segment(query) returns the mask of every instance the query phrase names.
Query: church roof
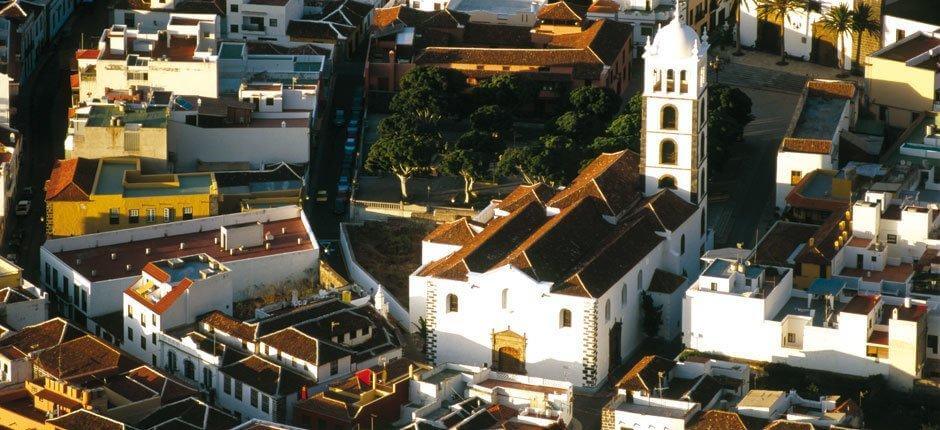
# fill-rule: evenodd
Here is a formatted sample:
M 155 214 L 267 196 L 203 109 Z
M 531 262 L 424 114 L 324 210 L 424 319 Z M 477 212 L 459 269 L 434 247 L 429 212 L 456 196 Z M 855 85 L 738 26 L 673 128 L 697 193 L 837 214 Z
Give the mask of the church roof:
M 652 42 L 652 48 L 647 51 L 661 55 L 668 55 L 680 58 L 685 58 L 690 56 L 697 52 L 705 53 L 706 47 L 700 46 L 698 35 L 694 29 L 681 21 L 677 12 L 669 23 L 658 30 Z
M 644 200 L 638 190 L 638 156 L 630 150 L 600 155 L 584 169 L 568 188 L 551 196 L 552 189 L 541 185 L 520 186 L 498 205 L 509 214 L 495 217 L 477 233 L 466 221 L 457 221 L 441 226 L 429 235 L 425 240 L 462 245 L 460 249 L 442 259 L 429 263 L 417 275 L 465 281 L 469 273 L 482 273 L 509 265 L 524 272 L 536 281 L 550 283 L 555 293 L 585 297 L 599 297 L 665 240 L 657 232 L 674 230 L 695 213 L 698 207 L 683 200 L 670 190 L 662 190 Z

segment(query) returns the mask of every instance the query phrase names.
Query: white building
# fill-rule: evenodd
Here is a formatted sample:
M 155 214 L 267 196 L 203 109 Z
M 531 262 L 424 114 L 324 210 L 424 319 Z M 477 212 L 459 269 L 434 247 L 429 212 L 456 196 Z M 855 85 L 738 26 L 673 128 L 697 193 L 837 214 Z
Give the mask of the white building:
M 289 21 L 301 18 L 303 14 L 304 0 L 226 0 L 227 38 L 234 40 L 252 40 L 285 43 L 289 42 L 287 31 Z
M 744 364 L 690 356 L 686 361 L 675 361 L 652 355 L 643 358 L 616 384 L 617 392 L 602 411 L 602 427 L 609 428 L 658 429 L 679 430 L 697 428 L 692 424 L 704 411 L 720 407 L 724 408 L 738 402 L 749 392 L 750 368 Z
M 125 340 L 123 349 L 141 360 L 157 365 L 159 356 L 158 337 L 164 330 L 195 322 L 199 315 L 215 310 L 230 312 L 234 299 L 229 270 L 206 254 L 193 255 L 148 263 L 142 270 L 140 278 L 124 291 L 123 299 Z
M 738 261 L 718 259 L 709 264 L 693 286 L 687 291 L 683 309 L 683 342 L 691 348 L 745 359 L 768 362 L 783 362 L 794 366 L 859 376 L 882 375 L 896 388 L 911 389 L 914 379 L 920 377 L 926 354 L 925 350 L 928 313 L 933 305 L 923 301 L 868 294 L 860 292 L 853 296 L 847 294 L 845 281 L 838 279 L 818 279 L 806 290 L 793 289 L 793 270 L 778 267 L 751 265 Z
M 22 143 L 22 138 L 18 131 L 4 125 L 0 125 L 0 238 L 4 234 L 5 226 L 9 223 L 5 222 L 5 217 L 13 215 L 16 202 L 17 181 L 21 155 Z
M 415 373 L 415 378 L 410 381 L 408 403 L 402 407 L 401 420 L 395 425 L 407 429 L 435 428 L 453 421 L 452 427 L 458 427 L 459 408 L 454 404 L 463 399 L 477 399 L 482 402 L 478 410 L 465 412 L 463 423 L 473 422 L 475 415 L 484 414 L 492 406 L 504 406 L 520 412 L 502 424 L 503 428 L 556 428 L 569 425 L 573 416 L 573 385 L 569 382 L 496 371 L 488 368 L 449 363 L 443 363 L 429 370 Z
M 253 418 L 277 421 L 289 421 L 302 389 L 313 393 L 326 387 L 330 381 L 347 377 L 354 372 L 390 361 L 402 356 L 401 347 L 390 325 L 368 304 L 366 298 L 345 302 L 329 295 L 310 303 L 295 300 L 289 307 L 268 312 L 259 310 L 255 319 L 240 321 L 218 310 L 203 315 L 195 325 L 182 326 L 158 336 L 161 351 L 159 358 L 161 366 L 213 395 L 217 405 L 241 418 Z
M 171 18 L 174 14 L 200 20 L 211 20 L 225 15 L 224 4 L 210 0 L 162 0 L 158 1 L 140 0 L 118 0 L 114 6 L 112 20 L 113 24 L 122 24 L 129 28 L 135 28 L 145 33 L 154 33 L 167 27 Z
M 472 224 L 464 219 L 443 225 L 429 235 L 423 243 L 422 264 L 410 277 L 410 315 L 415 328 L 422 319 L 428 330 L 428 358 L 432 363 L 451 362 L 473 365 L 490 365 L 497 370 L 566 381 L 593 390 L 606 379 L 608 372 L 635 349 L 644 336 L 640 329 L 642 295 L 659 293 L 650 286 L 657 268 L 682 281 L 665 289 L 668 295 L 685 289 L 685 278 L 694 277 L 708 239 L 705 224 L 705 190 L 696 185 L 705 180 L 705 147 L 691 144 L 706 132 L 704 124 L 693 124 L 693 113 L 704 104 L 704 46 L 691 29 L 675 20 L 661 30 L 647 52 L 647 86 L 644 96 L 648 114 L 644 128 L 644 143 L 640 157 L 628 151 L 598 156 L 565 190 L 557 192 L 544 185 L 523 186 L 479 213 Z M 678 325 L 678 316 L 668 316 L 663 320 Z M 660 333 L 670 334 L 672 327 L 662 327 Z M 662 79 L 654 86 L 654 73 Z M 489 315 L 482 324 L 478 315 Z M 667 315 L 674 307 L 663 308 Z
M 854 84 L 844 81 L 811 80 L 807 83 L 796 106 L 793 117 L 777 152 L 776 171 L 775 206 L 782 214 L 787 205 L 786 199 L 790 192 L 800 181 L 803 177 L 818 169 L 827 170 L 838 170 L 839 143 L 841 138 L 857 120 L 858 110 L 858 95 Z
M 672 19 L 676 6 L 677 0 L 595 0 L 587 10 L 587 17 L 593 19 L 607 19 L 630 23 L 633 27 L 633 33 L 632 38 L 634 46 L 633 56 L 637 57 L 642 53 L 642 49 L 648 38 L 653 38 L 658 28 Z
M 813 7 L 806 9 L 799 9 L 790 13 L 783 19 L 784 31 L 783 41 L 785 50 L 788 56 L 800 58 L 805 61 L 815 59 L 814 55 L 819 55 L 819 52 L 813 52 L 814 45 L 831 44 L 827 41 L 828 35 L 824 34 L 820 21 L 828 9 L 844 4 L 850 9 L 854 9 L 857 0 L 823 0 L 813 3 Z M 779 25 L 758 19 L 757 0 L 746 0 L 741 2 L 740 9 L 741 22 L 739 26 L 742 46 L 755 46 L 763 42 L 767 46 L 780 46 Z M 831 43 L 833 52 L 831 54 L 833 66 L 839 54 L 843 56 L 845 69 L 851 69 L 853 60 L 853 53 L 855 49 L 855 33 L 848 32 L 842 36 L 842 48 L 837 40 Z M 763 41 L 759 40 L 759 35 L 768 39 Z M 844 47 L 845 52 L 837 52 Z
M 881 26 L 882 34 L 882 46 L 885 47 L 919 31 L 929 34 L 940 30 L 940 17 L 935 12 L 935 8 L 930 3 L 916 0 L 896 0 L 885 2 Z
M 148 89 L 169 91 L 178 94 L 188 94 L 205 97 L 219 97 L 219 75 L 217 45 L 220 34 L 220 17 L 195 14 L 179 14 L 173 13 L 165 27 L 150 33 L 118 23 L 103 30 L 98 43 L 98 50 L 85 50 L 77 58 L 80 80 L 78 94 L 79 101 L 94 99 L 103 99 L 109 90 L 128 91 L 134 89 Z
M 305 279 L 315 279 L 319 256 L 319 247 L 305 215 L 299 207 L 287 206 L 260 210 L 46 241 L 40 251 L 41 283 L 44 290 L 64 294 L 64 290 L 75 290 L 69 295 L 82 298 L 80 307 L 77 300 L 70 306 L 77 324 L 97 334 L 107 331 L 114 341 L 120 340 L 123 329 L 119 324 L 102 326 L 102 320 L 121 319 L 124 291 L 137 281 L 143 268 L 150 262 L 201 254 L 205 254 L 218 261 L 230 271 L 234 300 L 242 300 L 255 296 L 263 288 Z
M 4 258 L 0 256 L 0 325 L 10 329 L 17 330 L 29 325 L 37 324 L 48 319 L 48 301 L 47 294 L 31 283 L 22 276 L 22 269 Z

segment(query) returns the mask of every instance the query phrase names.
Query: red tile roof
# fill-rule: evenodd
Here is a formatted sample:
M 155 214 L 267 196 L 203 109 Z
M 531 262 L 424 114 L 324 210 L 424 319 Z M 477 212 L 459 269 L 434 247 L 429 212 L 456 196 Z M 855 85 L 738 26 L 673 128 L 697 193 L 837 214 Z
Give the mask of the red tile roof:
M 631 151 L 625 150 L 614 153 L 605 153 L 600 155 L 584 168 L 572 182 L 570 186 L 554 195 L 548 202 L 547 206 L 563 208 L 589 195 L 599 198 L 607 205 L 607 215 L 617 216 L 640 198 L 638 168 L 639 156 Z
M 441 224 L 427 235 L 423 240 L 429 242 L 462 246 L 470 242 L 476 235 L 475 231 L 471 228 L 466 218 L 461 218 L 457 220 Z
M 192 280 L 185 278 L 172 287 L 170 291 L 162 297 L 159 301 L 155 302 L 137 292 L 138 284 L 144 279 L 139 277 L 137 281 L 123 292 L 134 299 L 139 303 L 154 312 L 161 315 L 165 312 L 175 303 L 177 299 L 185 293 L 188 288 L 194 284 Z
M 203 253 L 222 263 L 306 250 L 313 250 L 313 245 L 300 217 L 263 223 L 264 232 L 271 232 L 274 236 L 269 250 L 262 246 L 248 248 L 231 255 L 213 241 L 219 236 L 219 228 L 199 232 L 123 243 L 54 253 L 59 259 L 69 264 L 82 275 L 93 282 L 127 277 L 140 272 L 146 264 L 153 261 Z M 113 261 L 109 258 L 111 253 L 116 253 L 119 257 Z M 186 245 L 185 250 L 180 250 L 179 243 L 183 241 Z M 82 259 L 81 265 L 72 265 L 77 259 Z M 95 276 L 90 276 L 93 269 L 97 271 Z M 144 251 L 148 248 L 152 251 L 149 255 Z M 131 270 L 126 270 L 125 265 L 131 265 Z M 286 229 L 285 233 L 280 233 L 282 228 Z M 301 239 L 302 243 L 298 244 L 297 239 Z
M 660 269 L 656 269 L 650 281 L 648 290 L 653 292 L 665 294 L 672 294 L 681 286 L 686 282 L 687 278 L 682 276 L 671 273 Z
M 255 340 L 255 330 L 256 326 L 250 325 L 235 319 L 219 311 L 212 311 L 205 315 L 199 322 L 207 325 L 214 330 L 218 330 L 224 333 L 228 334 L 245 341 L 251 341 Z
M 697 419 L 699 420 L 690 426 L 690 430 L 749 430 L 742 419 L 737 413 L 712 409 L 705 412 Z
M 785 151 L 796 152 L 822 154 L 832 154 L 832 141 L 823 139 L 817 139 L 801 138 L 787 137 L 783 139 L 782 147 Z
M 588 7 L 588 12 L 601 13 L 617 13 L 620 9 L 620 5 L 616 2 L 612 0 L 596 0 Z
M 659 385 L 659 373 L 668 374 L 676 365 L 675 361 L 654 355 L 648 355 L 639 360 L 617 383 L 616 387 L 628 391 L 626 392 L 638 391 L 649 393 Z M 666 384 L 667 380 L 663 379 L 663 384 Z
M 101 51 L 97 49 L 80 49 L 76 51 L 76 59 L 97 59 Z
M 102 377 L 119 373 L 124 370 L 128 370 L 134 361 L 125 356 L 118 350 L 92 335 L 86 335 L 76 339 L 63 343 L 38 354 L 34 362 L 35 366 L 58 379 L 73 379 L 95 377 Z
M 8 337 L 0 340 L 0 346 L 13 346 L 23 353 L 29 354 L 46 349 L 82 336 L 84 333 L 61 318 L 54 318 L 44 322 L 26 327 Z
M 57 160 L 48 180 L 45 184 L 46 201 L 87 201 L 92 192 L 99 160 L 80 158 L 64 160 Z
M 544 204 L 555 194 L 555 190 L 543 183 L 538 183 L 531 185 L 520 185 L 498 203 L 497 207 L 502 210 L 507 212 L 511 212 L 523 206 L 530 201 L 535 201 L 539 203 Z
M 835 81 L 813 80 L 806 83 L 808 90 L 810 96 L 824 96 L 850 99 L 854 97 L 856 93 L 856 87 L 853 82 L 843 81 Z
M 538 10 L 537 18 L 541 20 L 562 21 L 584 21 L 586 14 L 586 9 L 582 6 L 568 3 L 567 1 L 557 1 L 559 2 L 547 4 Z
M 858 294 L 851 299 L 841 311 L 841 312 L 857 314 L 868 315 L 877 305 L 881 300 L 881 295 L 872 295 Z

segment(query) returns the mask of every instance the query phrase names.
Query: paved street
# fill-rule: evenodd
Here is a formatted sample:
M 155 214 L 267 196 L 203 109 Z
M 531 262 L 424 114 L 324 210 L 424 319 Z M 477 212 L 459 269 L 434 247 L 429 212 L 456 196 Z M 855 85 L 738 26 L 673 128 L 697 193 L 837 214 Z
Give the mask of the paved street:
M 103 28 L 108 25 L 107 1 L 98 1 L 91 4 L 81 4 L 60 32 L 58 38 L 51 43 L 40 57 L 40 66 L 21 91 L 19 97 L 19 113 L 14 126 L 23 133 L 24 140 L 21 169 L 19 173 L 19 191 L 30 185 L 34 190 L 31 213 L 26 217 L 8 217 L 7 232 L 20 231 L 25 236 L 18 252 L 18 263 L 24 268 L 27 279 L 38 281 L 38 265 L 39 249 L 45 238 L 44 226 L 41 220 L 45 212 L 42 188 L 55 160 L 63 157 L 63 141 L 67 131 L 67 110 L 70 104 L 69 75 L 69 64 L 83 39 L 86 48 L 94 46 Z

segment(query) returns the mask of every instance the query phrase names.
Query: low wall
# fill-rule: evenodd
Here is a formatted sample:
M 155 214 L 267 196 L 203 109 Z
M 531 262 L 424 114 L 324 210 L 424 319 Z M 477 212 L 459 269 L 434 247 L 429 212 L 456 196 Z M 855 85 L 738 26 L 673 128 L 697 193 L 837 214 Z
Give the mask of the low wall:
M 409 312 L 395 299 L 394 295 L 383 286 L 364 269 L 358 264 L 352 251 L 347 230 L 348 223 L 340 223 L 340 243 L 344 260 L 348 270 L 350 279 L 361 287 L 373 297 L 375 301 L 375 307 L 385 315 L 393 317 L 398 323 L 407 328 L 410 324 Z

